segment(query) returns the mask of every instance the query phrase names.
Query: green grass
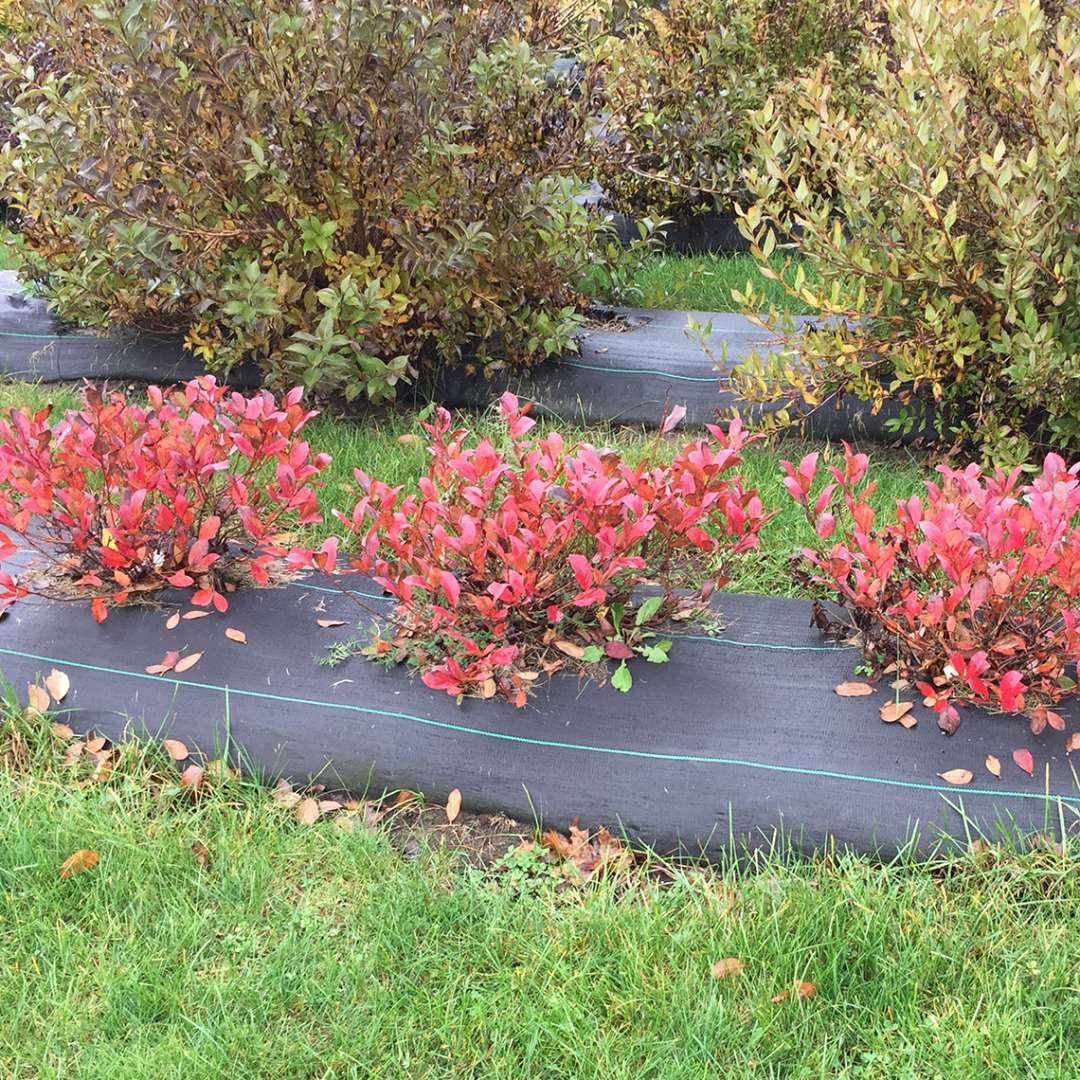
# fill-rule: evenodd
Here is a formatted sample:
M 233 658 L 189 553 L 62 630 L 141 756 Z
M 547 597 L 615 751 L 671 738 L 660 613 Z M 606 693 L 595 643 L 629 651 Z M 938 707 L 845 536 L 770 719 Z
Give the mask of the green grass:
M 716 255 L 684 256 L 663 254 L 649 257 L 635 277 L 635 284 L 641 292 L 640 306 L 651 308 L 668 308 L 705 311 L 738 311 L 741 306 L 732 299 L 732 290 L 744 292 L 749 281 L 765 298 L 761 310 L 771 307 L 793 314 L 803 314 L 808 310 L 801 302 L 789 296 L 780 284 L 761 275 L 754 259 L 747 255 Z M 775 258 L 772 265 L 778 270 L 782 268 L 783 259 Z
M 384 831 L 300 825 L 256 786 L 234 780 L 192 805 L 159 778 L 166 759 L 135 743 L 122 746 L 106 783 L 79 786 L 39 725 L 19 747 L 12 716 L 0 717 L 0 1075 L 15 1078 L 342 1078 L 482 1078 L 486 1080 L 700 1080 L 707 1077 L 1032 1080 L 1080 1076 L 1080 878 L 1073 855 L 971 853 L 934 872 L 913 864 L 881 866 L 847 855 L 812 861 L 772 856 L 751 867 L 679 872 L 664 886 L 644 874 L 560 891 L 541 883 L 522 893 L 498 872 L 471 870 L 450 852 L 428 844 L 410 859 L 397 852 Z M 82 847 L 99 853 L 95 868 L 61 881 L 58 866 Z M 816 984 L 811 1000 L 771 1002 L 795 980 Z M 744 961 L 743 975 L 715 981 L 710 966 L 726 956 Z M 191 855 L 195 840 L 210 850 L 206 868 Z
M 12 240 L 12 233 L 0 223 L 0 270 L 18 269 L 21 260 Z

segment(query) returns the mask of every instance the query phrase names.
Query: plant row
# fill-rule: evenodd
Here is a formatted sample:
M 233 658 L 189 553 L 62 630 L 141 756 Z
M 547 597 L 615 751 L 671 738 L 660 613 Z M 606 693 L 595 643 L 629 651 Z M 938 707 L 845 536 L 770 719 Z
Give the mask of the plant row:
M 604 215 L 585 208 L 588 184 L 600 181 L 609 207 L 653 220 L 711 210 L 736 213 L 765 274 L 779 276 L 805 307 L 838 318 L 830 333 L 797 334 L 775 317 L 778 347 L 743 366 L 740 388 L 749 399 L 787 400 L 799 414 L 856 392 L 875 409 L 896 398 L 906 407 L 895 426 L 970 445 L 989 463 L 1023 462 L 1051 449 L 1080 451 L 1080 296 L 1076 291 L 1080 209 L 1080 13 L 1058 0 L 673 0 L 661 6 L 641 0 L 511 0 L 475 5 L 374 0 L 199 2 L 25 0 L 22 37 L 2 67 L 12 135 L 0 161 L 0 182 L 19 217 L 26 272 L 65 318 L 103 329 L 123 324 L 178 333 L 214 371 L 254 359 L 272 385 L 378 400 L 449 361 L 471 364 L 479 376 L 501 365 L 529 365 L 574 349 L 588 282 L 602 281 L 624 299 L 640 245 L 627 255 L 610 239 Z M 736 297 L 751 311 L 763 302 L 752 286 Z
M 771 513 L 738 474 L 742 452 L 757 439 L 734 422 L 686 443 L 669 460 L 660 453 L 660 439 L 682 420 L 679 408 L 665 416 L 651 452 L 633 466 L 612 450 L 534 432 L 528 408 L 506 393 L 498 406 L 506 432 L 497 440 L 473 437 L 440 408 L 423 426 L 428 438 L 429 466 L 413 491 L 356 472 L 357 498 L 350 513 L 334 512 L 342 531 L 312 550 L 291 539 L 299 525 L 320 521 L 317 493 L 328 456 L 312 452 L 300 433 L 311 416 L 296 388 L 279 401 L 267 391 L 246 398 L 206 376 L 171 391 L 151 388 L 145 405 L 87 389 L 85 406 L 54 422 L 48 410 L 9 409 L 0 420 L 0 526 L 0 560 L 16 554 L 15 540 L 35 557 L 20 578 L 0 571 L 0 610 L 30 593 L 53 598 L 87 597 L 99 623 L 110 609 L 169 587 L 191 590 L 193 605 L 227 611 L 230 593 L 244 584 L 270 585 L 309 567 L 323 571 L 347 593 L 351 574 L 373 579 L 394 605 L 371 610 L 374 630 L 364 655 L 417 670 L 427 686 L 456 696 L 501 697 L 521 707 L 541 680 L 565 669 L 629 690 L 634 679 L 629 661 L 665 663 L 680 627 L 710 623 L 733 557 L 752 558 Z M 817 541 L 800 553 L 803 579 L 848 614 L 845 621 L 817 606 L 821 628 L 858 643 L 871 664 L 915 681 L 948 733 L 959 724 L 957 704 L 967 702 L 1027 715 L 1034 730 L 1064 725 L 1052 707 L 1073 690 L 1080 649 L 1080 467 L 1048 454 L 1038 475 L 941 466 L 941 479 L 879 521 L 868 500 L 874 486 L 867 457 L 846 447 L 843 460 L 820 478 L 818 454 L 784 465 L 786 490 L 805 510 Z

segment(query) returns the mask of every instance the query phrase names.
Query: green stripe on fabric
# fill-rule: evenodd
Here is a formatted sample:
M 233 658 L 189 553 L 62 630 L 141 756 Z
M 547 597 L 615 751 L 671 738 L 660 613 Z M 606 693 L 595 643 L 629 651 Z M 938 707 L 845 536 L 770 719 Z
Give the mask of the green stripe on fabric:
M 665 371 L 661 369 L 641 368 L 624 368 L 589 364 L 581 361 L 561 360 L 558 365 L 609 374 L 638 375 L 650 375 L 677 381 L 717 384 L 720 380 L 720 375 L 706 377 L 702 376 L 691 376 Z
M 403 720 L 420 725 L 499 741 L 550 749 L 672 762 L 745 768 L 784 774 L 790 774 L 955 795 L 958 790 L 954 787 L 835 771 L 784 765 L 743 759 L 639 750 L 631 748 L 590 745 L 497 732 L 405 713 L 346 703 L 329 702 L 187 680 L 169 679 L 140 672 L 108 667 L 0 647 L 0 653 L 36 661 L 107 674 L 130 677 L 174 686 L 218 692 L 224 694 L 356 713 L 383 718 Z M 1059 799 L 1064 797 L 1005 789 L 965 788 L 962 794 L 1038 800 Z

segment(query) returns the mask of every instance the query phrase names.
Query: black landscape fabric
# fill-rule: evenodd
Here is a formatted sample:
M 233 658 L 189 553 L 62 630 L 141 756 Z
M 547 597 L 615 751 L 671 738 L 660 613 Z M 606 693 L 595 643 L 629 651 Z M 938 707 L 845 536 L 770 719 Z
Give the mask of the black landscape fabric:
M 548 362 L 525 373 L 498 372 L 486 379 L 467 363 L 445 367 L 428 391 L 433 398 L 450 407 L 481 409 L 488 406 L 507 388 L 537 405 L 540 411 L 568 422 L 607 421 L 620 424 L 656 426 L 671 406 L 686 407 L 685 426 L 696 427 L 717 420 L 718 412 L 740 404 L 738 396 L 725 386 L 714 361 L 727 370 L 755 350 L 767 351 L 770 336 L 740 314 L 693 312 L 696 321 L 713 325 L 708 344 L 714 359 L 686 335 L 689 314 L 680 311 L 636 310 L 622 312 L 582 335 L 580 354 Z M 175 339 L 125 331 L 102 337 L 81 331 L 65 332 L 53 319 L 44 300 L 25 295 L 12 271 L 0 272 L 0 374 L 29 381 L 58 382 L 86 379 L 170 384 L 201 375 L 206 368 Z M 884 425 L 899 409 L 889 406 L 874 417 L 860 400 L 852 398 L 816 411 L 808 421 L 808 432 L 829 438 L 899 441 Z M 232 370 L 228 381 L 241 389 L 259 385 L 259 371 L 251 364 Z M 920 436 L 922 429 L 916 429 L 899 442 Z
M 967 712 L 958 734 L 946 738 L 915 696 L 918 725 L 910 730 L 879 720 L 879 708 L 895 693 L 884 686 L 869 697 L 841 698 L 833 687 L 853 677 L 857 654 L 830 646 L 810 626 L 807 602 L 736 595 L 720 598 L 725 627 L 717 640 L 677 638 L 668 665 L 632 663 L 634 686 L 628 694 L 557 677 L 520 710 L 499 701 L 466 700 L 460 705 L 399 670 L 389 671 L 358 657 L 332 668 L 316 663 L 332 644 L 372 621 L 351 602 L 314 581 L 234 594 L 228 613 L 164 625 L 183 598 L 171 593 L 165 606 L 116 610 L 98 627 L 83 604 L 22 600 L 0 624 L 0 669 L 24 701 L 26 683 L 56 667 L 69 674 L 72 688 L 62 707 L 71 726 L 117 738 L 128 732 L 176 738 L 215 757 L 227 743 L 245 766 L 267 777 L 309 778 L 369 795 L 407 787 L 439 801 L 459 787 L 465 807 L 563 828 L 577 816 L 585 826 L 607 825 L 665 852 L 717 853 L 732 843 L 756 846 L 770 842 L 777 828 L 807 851 L 830 842 L 888 856 L 916 835 L 924 853 L 944 834 L 964 842 L 981 834 L 1072 832 L 1080 819 L 1080 792 L 1060 732 L 1032 736 L 1024 719 Z M 204 655 L 180 676 L 149 676 L 143 671 L 170 650 Z M 969 769 L 974 777 L 966 787 L 953 787 L 938 776 L 952 769 Z M 1013 763 L 1012 750 L 1029 748 L 1036 766 L 1030 778 Z M 983 765 L 988 754 L 1001 759 L 1001 780 Z M 245 632 L 246 646 L 225 638 L 226 626 Z M 318 618 L 342 618 L 346 625 L 323 630 Z M 1080 715 L 1075 706 L 1063 710 L 1073 731 Z M 386 601 L 372 597 L 363 602 L 379 609 Z

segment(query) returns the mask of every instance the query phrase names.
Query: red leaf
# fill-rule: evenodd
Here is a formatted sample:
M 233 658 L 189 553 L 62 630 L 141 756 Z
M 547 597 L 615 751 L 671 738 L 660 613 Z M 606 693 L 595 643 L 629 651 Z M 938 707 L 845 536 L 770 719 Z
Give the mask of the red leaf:
M 94 597 L 91 601 L 91 612 L 94 619 L 99 624 L 105 621 L 107 617 L 108 611 L 105 600 L 101 597 Z
M 607 656 L 616 659 L 627 659 L 631 658 L 635 655 L 634 650 L 621 641 L 613 640 L 605 643 L 605 652 Z
M 1029 776 L 1033 776 L 1033 758 L 1031 752 L 1026 749 L 1017 749 L 1012 752 L 1012 757 L 1014 762 L 1022 771 L 1026 772 Z

